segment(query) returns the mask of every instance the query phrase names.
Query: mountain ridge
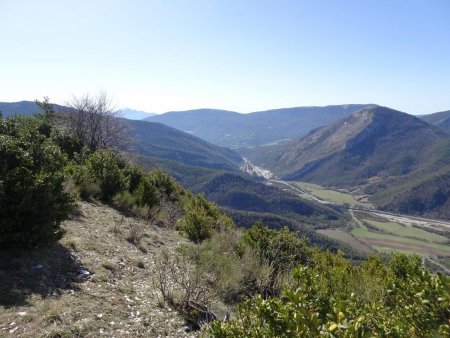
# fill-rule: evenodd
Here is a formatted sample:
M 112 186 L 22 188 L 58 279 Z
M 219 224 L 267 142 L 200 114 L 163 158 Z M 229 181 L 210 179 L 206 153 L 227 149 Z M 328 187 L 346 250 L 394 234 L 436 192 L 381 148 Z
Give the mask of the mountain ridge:
M 159 122 L 192 134 L 215 144 L 235 148 L 259 145 L 276 142 L 286 139 L 293 139 L 303 136 L 312 129 L 322 126 L 346 116 L 365 107 L 375 106 L 372 104 L 348 104 L 344 105 L 333 105 L 321 107 L 317 106 L 274 109 L 243 114 L 231 111 L 212 109 L 202 109 L 185 111 L 171 112 L 147 118 L 146 121 Z
M 422 119 L 447 131 L 448 132 L 450 132 L 450 110 L 446 111 L 443 111 L 431 114 L 426 115 L 422 115 L 421 118 Z
M 370 195 L 373 202 L 379 207 L 386 210 L 399 211 L 411 214 L 425 214 L 450 219 L 449 179 L 450 167 L 450 135 L 442 129 L 414 116 L 384 107 L 375 107 L 353 113 L 351 116 L 324 127 L 311 131 L 307 136 L 273 149 L 275 153 L 265 157 L 263 152 L 252 156 L 250 149 L 247 155 L 255 164 L 270 170 L 276 175 L 286 180 L 312 182 L 327 186 L 362 189 L 363 193 Z
M 130 145 L 132 149 L 141 155 L 158 157 L 168 159 L 176 160 L 186 164 L 210 168 L 238 171 L 240 163 L 242 160 L 239 154 L 232 150 L 208 143 L 208 142 L 192 135 L 159 123 L 127 119 L 121 116 L 119 120 L 130 126 L 130 132 L 131 140 Z M 0 110 L 3 110 L 4 118 L 17 113 L 20 115 L 29 116 L 42 110 L 34 101 L 21 101 L 12 103 L 0 103 Z M 69 108 L 62 106 L 54 105 L 55 109 L 63 111 Z
M 410 151 L 414 148 L 411 144 L 422 145 L 426 146 L 438 139 L 446 139 L 450 136 L 443 131 L 411 115 L 384 107 L 376 107 L 355 112 L 349 117 L 324 127 L 311 131 L 307 136 L 291 143 L 288 147 L 280 156 L 276 164 L 271 169 L 282 176 L 291 179 L 303 177 L 307 172 L 296 173 L 307 164 L 313 164 L 316 160 L 326 161 L 333 155 L 340 152 L 347 152 L 362 159 L 369 156 L 374 152 L 380 152 L 378 143 L 383 142 L 384 151 L 388 151 L 394 156 L 394 151 L 388 149 L 392 140 L 403 142 L 405 147 Z M 427 141 L 420 138 L 410 138 L 408 134 L 420 134 L 425 132 Z M 419 146 L 417 151 L 424 151 Z
M 133 139 L 131 146 L 133 151 L 140 155 L 169 159 L 184 163 L 190 165 L 235 171 L 239 170 L 239 166 L 242 160 L 239 154 L 230 149 L 211 144 L 197 137 L 160 123 L 134 120 L 126 120 L 126 122 L 131 128 L 130 134 Z

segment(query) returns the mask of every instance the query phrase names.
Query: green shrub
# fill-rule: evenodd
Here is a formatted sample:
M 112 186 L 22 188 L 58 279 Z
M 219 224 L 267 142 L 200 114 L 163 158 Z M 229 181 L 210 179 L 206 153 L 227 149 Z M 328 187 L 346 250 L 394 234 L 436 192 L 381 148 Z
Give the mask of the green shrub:
M 181 186 L 180 188 L 173 178 L 159 170 L 155 170 L 148 173 L 148 174 L 141 178 L 140 182 L 133 194 L 138 204 L 142 206 L 146 205 L 151 208 L 159 204 L 162 200 L 171 201 L 177 201 L 181 192 Z
M 213 231 L 213 223 L 214 221 L 212 217 L 208 216 L 207 212 L 205 209 L 193 203 L 186 208 L 186 214 L 184 218 L 183 225 L 183 229 L 187 235 L 189 239 L 196 243 L 200 242 L 210 237 Z
M 70 160 L 74 159 L 77 154 L 81 154 L 83 150 L 83 144 L 77 139 L 70 135 L 63 132 L 57 130 L 53 130 L 51 137 L 54 143 L 59 146 L 60 149 L 67 155 Z
M 120 161 L 114 153 L 110 151 L 102 149 L 93 153 L 86 161 L 86 165 L 89 171 L 100 183 L 101 195 L 102 199 L 109 201 L 114 195 L 122 191 L 127 190 L 128 186 L 127 180 L 123 172 L 119 167 Z
M 129 192 L 134 192 L 137 188 L 145 175 L 145 173 L 144 169 L 140 166 L 134 164 L 130 164 L 124 166 L 123 171 L 124 175 L 128 178 L 129 186 Z
M 279 230 L 275 230 L 264 227 L 259 223 L 256 223 L 244 236 L 243 240 L 254 249 L 259 257 L 262 266 L 268 267 L 265 278 L 259 285 L 259 292 L 266 296 L 280 293 L 284 281 L 292 268 L 301 263 L 304 264 L 311 258 L 313 251 L 311 247 L 307 244 L 307 240 L 299 237 L 297 233 L 289 231 L 286 227 Z
M 73 200 L 71 196 L 63 190 L 64 175 L 63 168 L 66 163 L 67 159 L 60 149 L 44 134 L 40 132 L 41 121 L 33 118 L 9 118 L 5 120 L 0 117 L 0 246 L 23 247 L 33 247 L 53 243 L 61 237 L 62 233 L 59 223 L 67 217 L 71 209 Z
M 239 306 L 235 318 L 229 323 L 214 322 L 208 332 L 215 337 L 370 337 L 374 336 L 389 337 L 447 337 L 450 332 L 448 320 L 450 313 L 450 279 L 440 274 L 432 275 L 425 269 L 420 267 L 415 272 L 416 258 L 399 255 L 395 258 L 396 263 L 401 261 L 414 268 L 415 273 L 405 278 L 401 275 L 398 279 L 390 268 L 391 264 L 384 265 L 378 258 L 372 258 L 360 267 L 353 266 L 338 255 L 322 253 L 317 253 L 321 256 L 321 262 L 311 267 L 300 266 L 293 270 L 292 275 L 295 282 L 285 288 L 280 297 L 266 299 L 258 295 Z M 384 290 L 370 301 L 360 302 L 352 291 L 352 287 L 345 286 L 349 280 L 355 279 L 355 284 L 370 280 L 374 282 L 364 285 L 365 288 L 382 287 Z M 320 282 L 328 278 L 334 285 Z
M 82 154 L 78 160 L 81 164 L 73 164 L 65 169 L 74 179 L 79 189 L 81 198 L 96 197 L 108 202 L 112 200 L 113 196 L 121 192 L 128 190 L 128 180 L 120 166 L 122 163 L 116 154 L 110 151 L 104 149 L 88 154 Z
M 210 238 L 213 231 L 219 231 L 223 229 L 234 225 L 233 221 L 227 216 L 223 214 L 215 204 L 206 200 L 204 196 L 200 195 L 187 195 L 184 201 L 185 216 L 182 222 L 182 229 L 187 235 L 189 239 L 196 243 L 198 243 L 208 238 Z
M 126 213 L 129 212 L 133 212 L 134 208 L 136 207 L 136 203 L 135 199 L 132 194 L 127 191 L 123 191 L 115 195 L 112 199 L 112 205 L 117 209 L 121 211 Z

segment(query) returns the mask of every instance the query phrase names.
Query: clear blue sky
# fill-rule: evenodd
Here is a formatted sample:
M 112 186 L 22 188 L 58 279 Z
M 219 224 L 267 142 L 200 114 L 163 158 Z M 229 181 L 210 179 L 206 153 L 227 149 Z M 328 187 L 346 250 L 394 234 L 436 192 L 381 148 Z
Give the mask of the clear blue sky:
M 73 95 L 106 90 L 119 106 L 154 112 L 210 107 L 246 112 L 284 107 L 354 103 L 376 103 L 414 114 L 427 113 L 450 109 L 450 1 L 446 0 L 358 0 L 310 1 L 257 0 L 177 0 L 140 1 L 134 0 L 44 1 L 0 0 L 0 101 L 34 100 L 48 95 L 53 102 L 63 103 Z

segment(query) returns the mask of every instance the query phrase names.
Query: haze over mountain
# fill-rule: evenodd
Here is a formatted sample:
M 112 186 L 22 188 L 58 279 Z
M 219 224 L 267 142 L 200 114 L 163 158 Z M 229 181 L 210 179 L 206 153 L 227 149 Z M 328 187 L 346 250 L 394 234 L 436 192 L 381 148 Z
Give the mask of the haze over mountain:
M 422 119 L 445 130 L 450 132 L 450 110 L 446 111 L 444 111 L 431 114 L 427 115 L 420 116 Z
M 120 110 L 120 116 L 127 119 L 136 120 L 142 120 L 157 114 L 154 113 L 150 113 L 142 111 L 132 109 L 128 108 L 123 108 L 121 109 Z
M 215 144 L 234 148 L 267 144 L 282 140 L 298 138 L 306 134 L 312 129 L 325 125 L 347 116 L 356 111 L 373 105 L 350 104 L 321 107 L 302 107 L 278 109 L 242 114 L 236 112 L 213 109 L 201 109 L 185 111 L 171 112 L 146 118 L 146 121 L 159 122 L 191 134 Z

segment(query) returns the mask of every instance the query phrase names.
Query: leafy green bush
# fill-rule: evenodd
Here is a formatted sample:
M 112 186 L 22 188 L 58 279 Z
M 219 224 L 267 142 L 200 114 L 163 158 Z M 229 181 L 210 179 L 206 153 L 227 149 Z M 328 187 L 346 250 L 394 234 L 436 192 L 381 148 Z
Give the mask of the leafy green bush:
M 243 303 L 238 309 L 235 319 L 228 323 L 213 322 L 209 331 L 214 337 L 370 337 L 374 336 L 391 337 L 419 337 L 448 336 L 450 332 L 448 320 L 450 313 L 450 279 L 440 274 L 433 275 L 423 268 L 415 269 L 417 258 L 397 254 L 392 260 L 396 262 L 404 262 L 415 268 L 398 278 L 390 267 L 393 263 L 384 264 L 377 258 L 372 258 L 365 264 L 360 267 L 353 266 L 338 255 L 327 253 L 318 253 L 322 260 L 312 267 L 300 266 L 293 270 L 294 283 L 285 288 L 280 296 L 267 299 L 257 296 Z M 353 291 L 351 286 L 359 284 L 366 289 L 378 288 L 382 291 L 372 298 L 362 302 Z M 348 287 L 348 280 L 354 280 Z
M 115 154 L 110 151 L 102 149 L 93 153 L 86 161 L 86 165 L 90 173 L 99 180 L 100 184 L 102 199 L 109 201 L 114 195 L 122 191 L 127 190 L 128 186 L 128 182 L 123 172 L 119 167 L 120 162 Z
M 159 204 L 162 200 L 175 201 L 179 199 L 179 195 L 182 190 L 174 180 L 173 178 L 159 170 L 150 171 L 148 174 L 141 178 L 140 182 L 133 194 L 138 204 L 142 206 L 146 205 L 151 208 Z
M 214 230 L 218 231 L 224 228 L 234 225 L 231 219 L 223 214 L 218 207 L 211 202 L 207 201 L 202 195 L 190 195 L 185 200 L 185 216 L 182 225 L 182 229 L 187 235 L 189 239 L 196 243 L 198 243 L 210 237 Z
M 102 149 L 90 154 L 83 154 L 80 160 L 81 164 L 73 164 L 66 169 L 68 173 L 72 175 L 79 188 L 81 197 L 86 198 L 91 196 L 100 198 L 105 201 L 111 201 L 112 197 L 121 192 L 128 190 L 128 179 L 125 175 L 123 170 L 120 168 L 123 164 L 116 154 L 110 151 Z
M 146 173 L 144 169 L 140 166 L 133 164 L 129 164 L 124 166 L 123 171 L 124 175 L 128 178 L 129 184 L 129 185 L 128 189 L 131 193 L 135 191 L 141 182 Z
M 58 224 L 68 216 L 73 202 L 72 197 L 64 191 L 63 186 L 64 179 L 63 168 L 67 161 L 66 157 L 56 145 L 44 134 L 40 133 L 41 121 L 31 118 L 12 118 L 4 119 L 0 117 L 0 246 L 23 247 L 31 247 L 49 244 L 54 242 L 61 237 L 62 232 Z
M 134 209 L 136 206 L 136 201 L 132 194 L 131 193 L 127 191 L 122 191 L 124 192 L 120 192 L 113 196 L 112 201 L 112 205 L 117 209 L 125 213 L 129 213 L 133 214 Z
M 278 294 L 281 290 L 284 279 L 290 272 L 292 268 L 301 263 L 304 264 L 309 260 L 313 252 L 312 248 L 308 245 L 306 239 L 299 238 L 298 233 L 290 232 L 286 227 L 279 230 L 275 230 L 264 227 L 259 223 L 255 223 L 252 228 L 245 233 L 244 238 L 244 242 L 251 246 L 255 250 L 259 257 L 262 266 L 269 267 L 265 282 L 260 284 L 260 288 L 259 292 L 266 296 Z

